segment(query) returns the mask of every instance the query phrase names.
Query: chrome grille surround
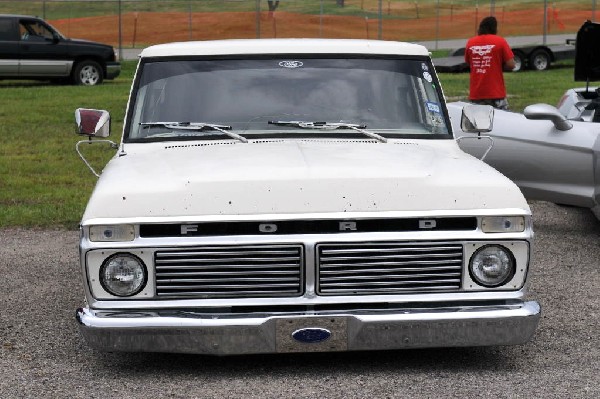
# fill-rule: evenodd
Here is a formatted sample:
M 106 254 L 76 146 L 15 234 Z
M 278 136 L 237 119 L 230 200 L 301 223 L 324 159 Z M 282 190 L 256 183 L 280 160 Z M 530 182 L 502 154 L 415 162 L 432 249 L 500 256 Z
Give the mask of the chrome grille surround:
M 365 242 L 361 243 L 329 243 L 317 245 L 317 294 L 322 295 L 357 295 L 447 292 L 461 290 L 464 252 L 462 243 L 452 242 Z
M 181 248 L 163 249 L 155 251 L 156 296 L 160 298 L 174 297 L 197 298 L 273 297 L 290 297 L 302 295 L 304 282 L 303 274 L 304 252 L 302 245 L 296 244 L 288 244 L 274 245 L 222 245 L 200 246 Z

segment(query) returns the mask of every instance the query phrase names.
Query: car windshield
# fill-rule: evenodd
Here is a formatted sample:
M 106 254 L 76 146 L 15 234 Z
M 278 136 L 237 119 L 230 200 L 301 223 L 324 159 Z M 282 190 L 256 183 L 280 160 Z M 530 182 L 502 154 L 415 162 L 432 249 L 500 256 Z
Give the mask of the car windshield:
M 259 137 L 286 137 L 345 136 L 373 138 L 383 141 L 388 138 L 450 138 L 438 83 L 429 60 L 424 59 L 338 58 L 306 58 L 294 56 L 274 59 L 264 57 L 255 59 L 183 60 L 143 60 L 133 96 L 132 112 L 125 133 L 125 141 L 143 141 L 201 139 L 220 139 L 241 140 Z

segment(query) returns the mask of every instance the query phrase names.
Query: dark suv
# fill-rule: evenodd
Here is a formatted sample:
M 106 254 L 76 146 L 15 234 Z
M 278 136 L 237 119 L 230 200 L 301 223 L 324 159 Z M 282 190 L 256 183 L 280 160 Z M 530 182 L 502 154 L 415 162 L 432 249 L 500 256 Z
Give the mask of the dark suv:
M 0 14 L 0 79 L 70 79 L 74 84 L 83 85 L 98 85 L 105 79 L 113 79 L 119 75 L 121 68 L 120 63 L 116 61 L 115 49 L 109 45 L 88 41 L 67 38 L 46 22 L 39 18 L 30 16 Z

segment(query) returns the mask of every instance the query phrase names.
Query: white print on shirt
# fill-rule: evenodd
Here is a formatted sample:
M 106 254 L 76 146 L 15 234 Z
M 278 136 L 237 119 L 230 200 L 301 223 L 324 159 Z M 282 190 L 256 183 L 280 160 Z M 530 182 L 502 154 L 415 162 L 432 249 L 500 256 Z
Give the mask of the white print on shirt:
M 474 46 L 470 47 L 471 52 L 476 55 L 483 56 L 490 54 L 495 45 L 483 45 L 481 46 Z
M 473 46 L 468 49 L 472 52 L 472 65 L 476 73 L 485 74 L 490 67 L 492 58 L 491 55 L 492 50 L 496 45 L 482 45 L 480 46 Z

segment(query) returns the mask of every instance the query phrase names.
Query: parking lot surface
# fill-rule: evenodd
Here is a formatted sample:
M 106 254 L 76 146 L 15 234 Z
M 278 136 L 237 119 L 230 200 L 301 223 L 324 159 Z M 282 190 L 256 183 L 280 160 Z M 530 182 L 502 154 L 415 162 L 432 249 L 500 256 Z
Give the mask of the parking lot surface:
M 534 339 L 526 345 L 508 347 L 469 348 L 323 354 L 216 357 L 170 354 L 102 353 L 88 348 L 79 335 L 74 317 L 75 309 L 82 305 L 83 297 L 77 250 L 78 231 L 0 229 L 0 398 L 365 398 L 438 398 L 449 397 L 530 398 L 599 398 L 600 391 L 600 222 L 587 210 L 539 202 L 531 202 L 536 231 L 530 296 L 542 304 L 542 318 Z

